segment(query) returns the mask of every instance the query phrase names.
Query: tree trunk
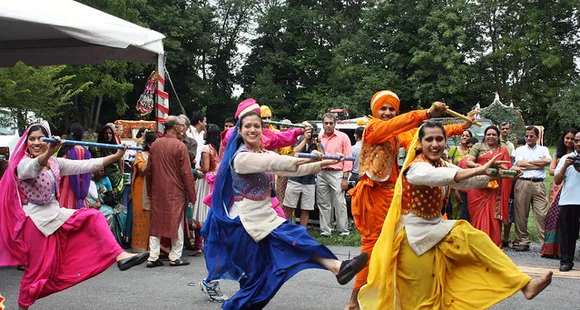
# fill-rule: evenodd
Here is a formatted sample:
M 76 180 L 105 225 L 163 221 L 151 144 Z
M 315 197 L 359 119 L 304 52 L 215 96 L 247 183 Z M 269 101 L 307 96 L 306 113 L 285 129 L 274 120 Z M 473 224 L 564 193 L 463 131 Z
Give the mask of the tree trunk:
M 97 102 L 96 107 L 94 111 L 93 126 L 93 131 L 97 132 L 97 127 L 99 119 L 101 106 L 103 101 L 103 96 L 101 95 L 99 95 L 97 99 Z

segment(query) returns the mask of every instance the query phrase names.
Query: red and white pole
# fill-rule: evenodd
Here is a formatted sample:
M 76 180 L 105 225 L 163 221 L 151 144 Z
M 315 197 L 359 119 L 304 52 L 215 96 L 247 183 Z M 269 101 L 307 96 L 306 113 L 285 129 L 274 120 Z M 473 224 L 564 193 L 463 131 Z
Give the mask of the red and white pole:
M 164 132 L 164 124 L 165 120 L 169 114 L 169 106 L 168 93 L 164 91 L 165 77 L 165 54 L 158 54 L 157 59 L 157 69 L 158 75 L 156 95 L 156 115 L 157 135 L 162 136 Z

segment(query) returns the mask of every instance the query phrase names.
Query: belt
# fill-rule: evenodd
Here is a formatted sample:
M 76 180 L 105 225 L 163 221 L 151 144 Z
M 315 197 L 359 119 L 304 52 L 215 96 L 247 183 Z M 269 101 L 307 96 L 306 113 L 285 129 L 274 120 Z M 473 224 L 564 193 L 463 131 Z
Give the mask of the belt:
M 340 169 L 327 168 L 324 168 L 320 170 L 329 171 L 343 171 Z
M 544 179 L 542 178 L 519 178 L 519 180 L 524 180 L 534 182 L 544 182 Z

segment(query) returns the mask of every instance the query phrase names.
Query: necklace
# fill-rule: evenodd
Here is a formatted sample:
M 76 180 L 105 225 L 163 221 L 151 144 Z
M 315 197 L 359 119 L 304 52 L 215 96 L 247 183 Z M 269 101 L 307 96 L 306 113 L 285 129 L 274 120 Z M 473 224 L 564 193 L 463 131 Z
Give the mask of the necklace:
M 498 150 L 498 146 L 493 147 L 493 148 L 488 146 L 487 144 L 486 147 L 489 153 L 493 153 L 497 148 Z

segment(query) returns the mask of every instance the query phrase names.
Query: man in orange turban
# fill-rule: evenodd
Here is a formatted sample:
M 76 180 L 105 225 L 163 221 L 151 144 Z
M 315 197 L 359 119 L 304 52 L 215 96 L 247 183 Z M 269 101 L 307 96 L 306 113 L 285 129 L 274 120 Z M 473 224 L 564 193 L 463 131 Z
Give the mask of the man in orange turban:
M 416 110 L 397 116 L 400 106 L 400 100 L 395 92 L 388 90 L 383 90 L 374 94 L 370 101 L 370 107 L 374 118 L 370 120 L 364 131 L 360 156 L 359 173 L 361 178 L 358 184 L 348 192 L 352 197 L 352 212 L 356 226 L 362 236 L 362 245 L 361 252 L 367 252 L 370 256 L 382 229 L 394 192 L 394 187 L 399 173 L 398 160 L 398 152 L 400 147 L 407 149 L 412 142 L 418 126 L 424 121 L 445 111 L 448 107 L 443 104 L 433 106 L 426 110 Z M 367 283 L 368 264 L 356 277 L 352 294 L 347 309 L 359 309 L 357 298 L 360 288 Z M 461 134 L 464 128 L 470 127 L 472 123 L 468 122 L 462 125 L 458 124 L 445 126 L 448 136 Z

